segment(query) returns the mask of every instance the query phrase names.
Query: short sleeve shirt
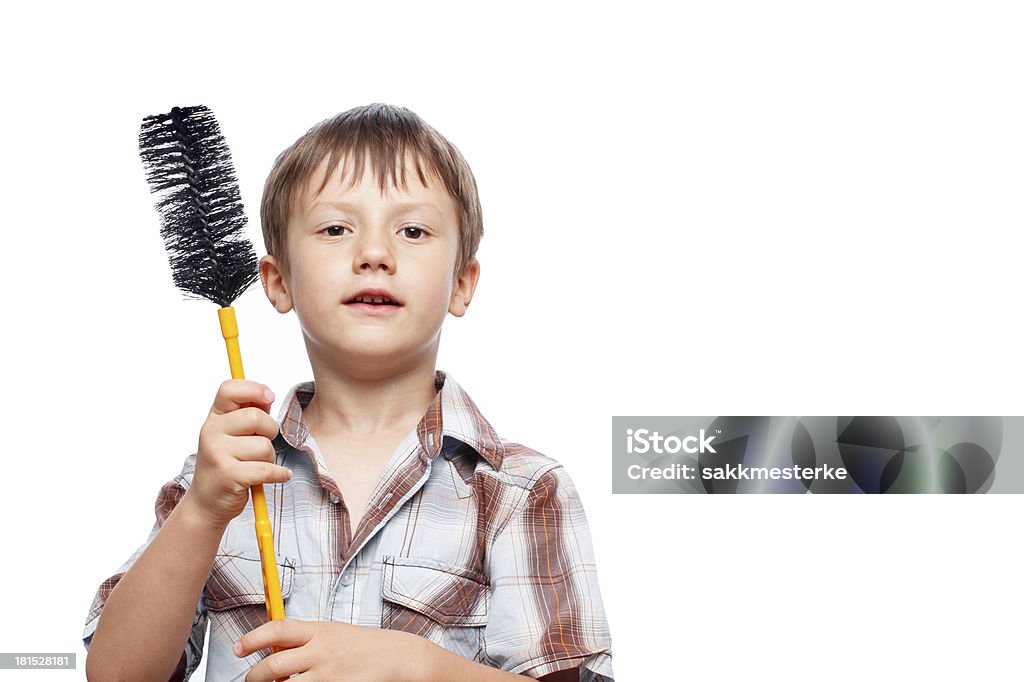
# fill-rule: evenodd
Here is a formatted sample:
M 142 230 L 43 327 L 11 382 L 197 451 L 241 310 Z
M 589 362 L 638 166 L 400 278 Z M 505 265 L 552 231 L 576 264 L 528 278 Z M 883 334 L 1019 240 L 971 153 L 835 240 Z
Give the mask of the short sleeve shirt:
M 412 632 L 483 665 L 533 677 L 578 667 L 581 682 L 612 682 L 611 640 L 600 593 L 590 532 L 578 492 L 562 464 L 525 446 L 501 439 L 462 388 L 445 372 L 437 370 L 434 402 L 390 457 L 357 528 L 352 529 L 343 497 L 304 421 L 303 411 L 316 391 L 312 380 L 294 385 L 280 405 L 280 432 L 274 441 L 277 463 L 291 469 L 294 477 L 282 484 L 265 485 L 286 617 L 300 620 L 333 621 Z M 251 503 L 227 526 L 194 614 L 193 627 L 172 680 L 188 680 L 200 663 L 208 629 L 207 680 L 242 680 L 251 667 L 271 653 L 268 648 L 239 659 L 230 650 L 234 641 L 267 620 Z M 156 521 L 146 542 L 97 590 L 82 636 L 87 650 L 109 593 L 150 543 L 192 482 L 196 453 L 188 456 L 179 475 L 161 488 L 156 503 Z

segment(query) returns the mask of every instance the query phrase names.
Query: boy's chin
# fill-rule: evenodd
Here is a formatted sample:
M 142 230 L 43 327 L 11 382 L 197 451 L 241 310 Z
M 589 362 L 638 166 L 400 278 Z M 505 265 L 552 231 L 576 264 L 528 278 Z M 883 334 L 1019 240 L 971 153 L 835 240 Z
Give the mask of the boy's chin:
M 394 343 L 394 335 L 387 339 L 377 338 L 368 338 L 357 341 L 333 344 L 328 348 L 332 361 L 353 366 L 372 364 L 380 366 L 403 366 L 407 367 L 414 358 L 428 355 L 425 348 Z

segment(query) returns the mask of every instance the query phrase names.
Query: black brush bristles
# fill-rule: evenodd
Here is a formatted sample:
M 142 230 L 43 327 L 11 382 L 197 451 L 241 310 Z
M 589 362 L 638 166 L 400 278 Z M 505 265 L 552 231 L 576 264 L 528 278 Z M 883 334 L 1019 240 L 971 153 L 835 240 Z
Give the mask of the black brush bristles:
M 140 153 L 151 192 L 157 195 L 156 206 L 161 218 L 161 232 L 168 255 L 175 285 L 193 298 L 204 298 L 226 308 L 259 278 L 257 257 L 252 244 L 244 234 L 246 219 L 230 154 L 213 114 L 206 106 L 174 107 L 170 113 L 148 116 L 143 119 L 139 140 Z

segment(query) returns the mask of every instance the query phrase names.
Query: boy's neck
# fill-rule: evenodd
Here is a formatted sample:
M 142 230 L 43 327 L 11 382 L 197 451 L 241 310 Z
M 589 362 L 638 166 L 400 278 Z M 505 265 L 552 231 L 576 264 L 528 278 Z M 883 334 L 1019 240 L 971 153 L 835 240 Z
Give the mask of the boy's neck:
M 371 380 L 357 379 L 350 375 L 328 371 L 318 373 L 314 368 L 315 394 L 303 411 L 303 417 L 310 432 L 323 438 L 344 434 L 350 434 L 365 437 L 408 431 L 417 424 L 435 397 L 434 380 L 435 371 L 432 365 L 423 365 L 405 373 Z

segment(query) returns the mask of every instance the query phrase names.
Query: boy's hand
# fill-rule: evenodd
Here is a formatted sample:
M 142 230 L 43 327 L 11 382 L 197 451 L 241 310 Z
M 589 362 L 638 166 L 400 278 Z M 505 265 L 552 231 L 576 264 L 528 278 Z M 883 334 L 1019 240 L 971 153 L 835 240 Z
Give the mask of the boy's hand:
M 353 625 L 341 622 L 305 621 L 286 618 L 267 622 L 244 635 L 235 646 L 235 655 L 241 657 L 262 649 L 276 646 L 283 649 L 263 659 L 251 669 L 245 678 L 245 682 L 272 682 L 299 673 L 309 673 L 308 678 L 318 680 L 344 680 L 348 682 L 403 682 L 417 678 L 415 667 L 424 664 L 420 650 L 425 648 L 426 640 L 410 633 Z
M 201 429 L 194 476 L 182 503 L 188 501 L 200 515 L 214 525 L 226 527 L 228 523 L 242 512 L 249 498 L 249 487 L 256 484 L 285 482 L 292 475 L 288 468 L 274 464 L 275 454 L 272 442 L 279 430 L 279 423 L 267 413 L 274 397 L 269 388 L 262 384 L 246 380 L 230 379 L 221 384 L 209 414 Z

